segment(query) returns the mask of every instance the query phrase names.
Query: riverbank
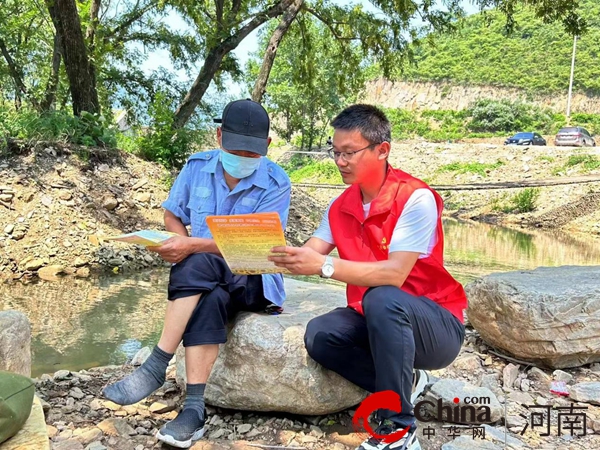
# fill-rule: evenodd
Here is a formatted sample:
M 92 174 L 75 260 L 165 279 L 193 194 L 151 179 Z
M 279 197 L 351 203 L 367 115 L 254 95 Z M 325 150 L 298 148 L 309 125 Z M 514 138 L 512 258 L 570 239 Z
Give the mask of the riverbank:
M 90 237 L 114 235 L 139 229 L 163 227 L 161 203 L 166 199 L 170 185 L 176 174 L 170 173 L 160 166 L 119 151 L 93 150 L 55 144 L 31 146 L 24 145 L 12 149 L 8 157 L 0 161 L 0 248 L 0 279 L 27 279 L 37 276 L 52 280 L 63 274 L 85 277 L 102 271 L 129 272 L 164 265 L 163 261 L 141 247 L 109 242 L 98 247 Z M 478 143 L 456 144 L 436 144 L 418 141 L 394 143 L 390 163 L 434 185 L 450 185 L 558 178 L 600 173 L 597 149 L 561 149 L 549 147 L 509 147 Z M 593 235 L 600 235 L 600 183 L 583 184 L 545 187 L 528 191 L 530 195 L 516 198 L 524 189 L 462 191 L 440 190 L 445 200 L 447 216 L 500 224 L 521 228 L 550 228 Z M 306 188 L 294 187 L 286 238 L 291 245 L 301 245 L 317 226 L 328 201 L 340 193 L 340 189 Z M 291 160 L 286 148 L 272 149 L 269 157 L 283 164 Z M 521 210 L 529 204 L 531 211 Z
M 468 427 L 449 428 L 451 424 L 434 421 L 420 424 L 419 437 L 423 450 L 440 450 L 444 444 L 453 445 L 445 448 L 458 450 L 477 449 L 499 450 L 503 447 L 505 429 L 508 433 L 506 439 L 510 449 L 540 449 L 585 450 L 597 447 L 600 431 L 600 406 L 583 402 L 575 402 L 575 406 L 584 407 L 586 416 L 585 437 L 582 430 L 572 437 L 564 427 L 560 436 L 556 414 L 552 416 L 551 436 L 540 436 L 540 428 L 523 430 L 531 417 L 530 406 L 568 407 L 575 401 L 549 393 L 550 380 L 565 381 L 570 391 L 583 382 L 600 382 L 600 365 L 596 364 L 560 371 L 541 370 L 529 365 L 512 364 L 490 352 L 474 330 L 468 328 L 465 343 L 459 357 L 446 369 L 431 372 L 434 380 L 457 380 L 469 386 L 488 387 L 496 399 L 506 403 L 507 422 L 485 427 L 485 436 L 473 439 L 473 429 Z M 102 367 L 78 372 L 62 370 L 51 375 L 44 375 L 36 380 L 36 390 L 44 402 L 48 430 L 53 450 L 77 449 L 100 450 L 106 449 L 135 450 L 166 448 L 157 443 L 153 435 L 158 428 L 176 416 L 182 402 L 183 395 L 175 381 L 175 363 L 169 369 L 166 384 L 152 396 L 134 405 L 121 407 L 100 397 L 102 388 L 133 370 L 131 365 Z M 355 448 L 364 438 L 364 434 L 355 430 L 352 425 L 353 408 L 333 414 L 318 416 L 301 416 L 248 412 L 209 407 L 206 437 L 194 445 L 192 449 L 237 450 L 291 448 L 299 450 L 304 449 L 343 450 Z M 460 397 L 463 392 L 452 392 Z

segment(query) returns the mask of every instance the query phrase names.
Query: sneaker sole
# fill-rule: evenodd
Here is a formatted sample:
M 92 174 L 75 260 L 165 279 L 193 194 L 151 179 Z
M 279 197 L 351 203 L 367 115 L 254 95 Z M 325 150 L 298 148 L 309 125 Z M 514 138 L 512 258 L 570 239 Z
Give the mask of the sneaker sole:
M 429 378 L 425 371 L 418 369 L 421 373 L 419 377 L 419 380 L 416 386 L 414 391 L 411 395 L 411 402 L 414 406 L 414 404 L 416 400 L 423 392 L 429 381 Z
M 188 448 L 192 446 L 193 441 L 199 440 L 203 437 L 205 432 L 204 426 L 202 429 L 196 431 L 190 439 L 183 441 L 179 441 L 172 437 L 173 436 L 162 434 L 158 429 L 156 436 L 157 439 L 165 443 L 174 447 L 181 448 Z

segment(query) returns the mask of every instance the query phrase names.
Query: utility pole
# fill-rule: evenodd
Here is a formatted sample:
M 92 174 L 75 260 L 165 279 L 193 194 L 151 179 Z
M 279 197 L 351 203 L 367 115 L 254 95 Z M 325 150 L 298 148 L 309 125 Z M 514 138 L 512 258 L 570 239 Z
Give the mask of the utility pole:
M 577 36 L 574 37 L 571 68 L 568 94 L 568 98 L 566 115 L 567 125 L 570 125 L 571 101 L 574 73 L 575 62 L 576 50 Z

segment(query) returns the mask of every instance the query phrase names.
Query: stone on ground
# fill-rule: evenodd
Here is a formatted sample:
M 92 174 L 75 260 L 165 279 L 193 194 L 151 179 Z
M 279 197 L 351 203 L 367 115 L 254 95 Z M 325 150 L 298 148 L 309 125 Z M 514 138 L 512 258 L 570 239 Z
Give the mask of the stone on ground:
M 544 267 L 533 270 L 492 274 L 484 277 L 466 286 L 469 305 L 467 312 L 469 321 L 487 343 L 519 359 L 553 368 L 569 368 L 600 361 L 600 266 L 564 266 L 548 268 Z
M 344 290 L 333 286 L 303 282 L 285 278 L 287 297 L 284 314 L 273 316 L 264 314 L 242 313 L 237 317 L 228 336 L 228 342 L 221 346 L 220 353 L 211 373 L 205 395 L 207 403 L 219 407 L 258 411 L 278 411 L 304 415 L 316 415 L 332 413 L 356 405 L 364 399 L 367 393 L 333 372 L 325 369 L 309 357 L 304 346 L 304 334 L 308 320 L 346 304 Z M 183 387 L 185 381 L 185 369 L 183 353 L 182 348 L 177 353 L 178 380 Z
M 0 370 L 17 373 L 28 377 L 31 376 L 31 353 L 30 349 L 31 333 L 31 328 L 28 320 L 24 313 L 17 311 L 9 310 L 0 312 Z

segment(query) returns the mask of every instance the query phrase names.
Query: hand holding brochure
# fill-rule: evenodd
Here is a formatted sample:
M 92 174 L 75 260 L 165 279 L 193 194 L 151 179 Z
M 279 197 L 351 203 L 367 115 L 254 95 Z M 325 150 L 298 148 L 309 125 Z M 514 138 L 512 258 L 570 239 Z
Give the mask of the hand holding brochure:
M 258 213 L 256 214 L 217 216 L 207 216 L 206 222 L 219 249 L 231 271 L 235 274 L 249 275 L 271 273 L 290 273 L 287 269 L 278 267 L 272 262 L 267 259 L 271 252 L 271 248 L 278 246 L 285 246 L 286 242 L 278 213 Z
M 172 237 L 178 234 L 166 231 L 144 230 L 134 232 L 116 236 L 104 237 L 103 240 L 112 240 L 147 246 L 160 246 L 163 242 Z

